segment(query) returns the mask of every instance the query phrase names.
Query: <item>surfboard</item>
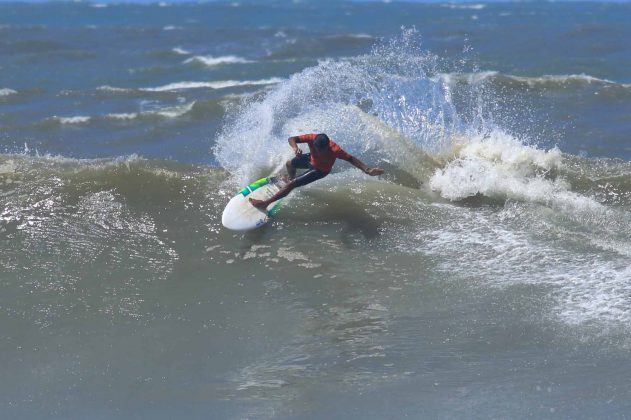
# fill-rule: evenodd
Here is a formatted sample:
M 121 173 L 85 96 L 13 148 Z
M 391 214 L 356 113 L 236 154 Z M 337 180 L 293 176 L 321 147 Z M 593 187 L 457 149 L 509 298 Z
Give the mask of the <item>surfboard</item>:
M 239 191 L 228 203 L 225 208 L 222 215 L 222 222 L 223 226 L 229 229 L 237 231 L 245 231 L 255 229 L 267 223 L 270 218 L 276 215 L 282 205 L 282 199 L 270 204 L 265 211 L 258 209 L 251 204 L 248 199 L 251 197 L 258 199 L 268 199 L 278 192 L 285 184 L 283 180 L 275 176 L 271 176 L 255 181 Z

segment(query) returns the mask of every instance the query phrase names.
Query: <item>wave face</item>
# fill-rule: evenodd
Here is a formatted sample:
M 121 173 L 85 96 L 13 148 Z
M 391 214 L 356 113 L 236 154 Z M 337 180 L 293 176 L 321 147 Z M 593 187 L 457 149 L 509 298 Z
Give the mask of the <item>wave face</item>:
M 284 81 L 260 98 L 244 103 L 228 115 L 213 152 L 221 165 L 230 172 L 235 186 L 279 169 L 290 154 L 287 137 L 306 132 L 326 132 L 347 150 L 373 165 L 386 166 L 390 182 L 427 192 L 431 202 L 471 206 L 479 210 L 443 207 L 444 229 L 430 230 L 420 228 L 414 237 L 396 241 L 402 249 L 413 249 L 422 254 L 440 255 L 451 275 L 500 287 L 536 283 L 543 287 L 554 286 L 558 307 L 554 316 L 570 324 L 611 322 L 621 326 L 631 321 L 631 298 L 627 284 L 631 229 L 629 203 L 631 174 L 627 161 L 584 159 L 562 153 L 558 147 L 542 148 L 525 127 L 520 134 L 515 114 L 507 118 L 495 113 L 504 91 L 496 88 L 498 81 L 532 85 L 578 83 L 607 85 L 611 82 L 580 76 L 532 79 L 486 73 L 449 75 L 438 58 L 422 50 L 416 32 L 411 30 L 392 40 L 376 46 L 370 54 L 347 59 L 324 61 Z M 339 162 L 340 179 L 354 176 L 354 170 Z M 406 216 L 420 226 L 426 224 L 426 215 L 413 213 Z M 594 252 L 596 256 L 586 268 L 583 259 Z M 548 266 L 556 260 L 565 262 L 556 268 Z M 482 248 L 489 259 L 478 260 Z M 563 240 L 551 239 L 558 230 Z M 495 211 L 480 211 L 489 204 Z M 391 212 L 404 211 L 395 204 Z M 599 279 L 609 282 L 605 288 Z M 599 305 L 587 304 L 594 299 Z M 600 171 L 589 171 L 600 165 Z

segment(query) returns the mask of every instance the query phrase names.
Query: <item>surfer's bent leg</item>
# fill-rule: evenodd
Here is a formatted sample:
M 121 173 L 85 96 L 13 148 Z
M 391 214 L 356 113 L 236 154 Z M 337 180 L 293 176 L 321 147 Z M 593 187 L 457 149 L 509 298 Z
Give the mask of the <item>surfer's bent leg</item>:
M 256 207 L 263 210 L 270 204 L 288 195 L 294 188 L 306 185 L 310 183 L 325 177 L 329 174 L 316 169 L 312 169 L 296 178 L 291 181 L 273 196 L 266 200 L 260 200 L 249 197 L 249 201 Z
M 296 183 L 295 187 L 303 186 L 325 177 L 328 173 L 316 169 L 312 169 L 294 179 L 295 184 Z
M 310 162 L 310 153 L 305 153 L 307 154 L 302 154 L 297 156 L 290 160 L 286 162 L 286 167 L 290 180 L 296 177 L 296 168 L 307 169 L 312 169 Z
M 286 163 L 286 167 L 289 178 L 290 179 L 294 179 L 296 175 L 296 169 L 292 164 L 293 158 L 292 160 L 288 160 Z

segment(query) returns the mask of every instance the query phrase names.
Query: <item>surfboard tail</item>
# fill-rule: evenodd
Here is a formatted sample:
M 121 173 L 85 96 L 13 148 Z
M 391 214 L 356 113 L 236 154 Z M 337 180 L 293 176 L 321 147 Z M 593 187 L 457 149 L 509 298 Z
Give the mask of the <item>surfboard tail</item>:
M 280 201 L 275 202 L 271 208 L 267 211 L 267 215 L 270 217 L 274 217 L 278 212 L 282 206 L 283 204 L 282 200 L 278 200 Z

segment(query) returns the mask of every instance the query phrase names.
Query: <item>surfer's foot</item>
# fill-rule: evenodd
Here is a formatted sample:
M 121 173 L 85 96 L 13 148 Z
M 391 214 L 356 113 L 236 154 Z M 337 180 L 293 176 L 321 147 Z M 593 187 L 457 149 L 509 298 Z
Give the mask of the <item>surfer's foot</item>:
M 253 198 L 249 198 L 249 200 L 252 205 L 260 210 L 265 211 L 268 204 L 263 200 L 261 200 Z

